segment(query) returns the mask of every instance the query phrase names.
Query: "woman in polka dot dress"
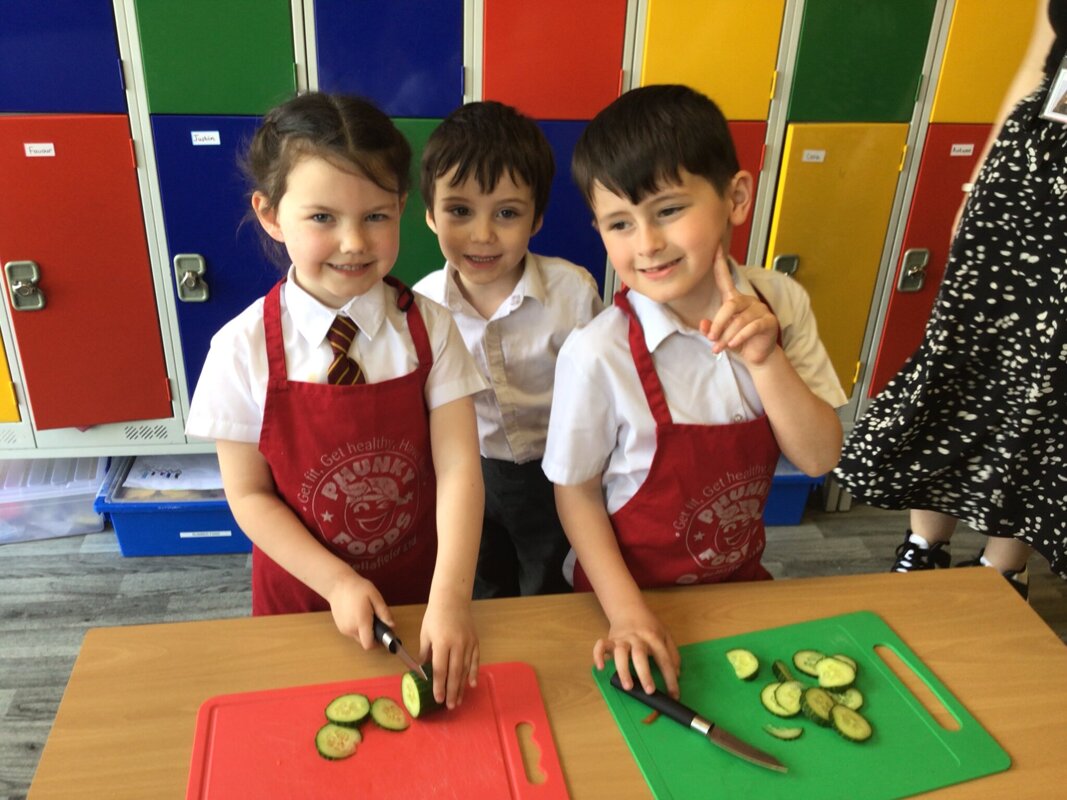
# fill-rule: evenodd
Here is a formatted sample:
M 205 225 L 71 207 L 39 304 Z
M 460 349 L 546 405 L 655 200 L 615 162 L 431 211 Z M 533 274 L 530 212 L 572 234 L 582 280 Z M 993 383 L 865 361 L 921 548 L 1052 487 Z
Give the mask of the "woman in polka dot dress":
M 911 509 L 911 525 L 892 568 L 900 572 L 949 566 L 948 541 L 959 519 L 990 536 L 983 554 L 973 562 L 997 567 L 1026 596 L 1026 563 L 1032 549 L 1040 552 L 1062 578 L 1067 576 L 1067 124 L 1039 117 L 1067 45 L 1067 0 L 1051 0 L 1047 9 L 1040 7 L 1029 52 L 1008 96 L 1016 99 L 1044 73 L 1040 86 L 1015 106 L 983 162 L 966 204 L 951 250 L 946 273 L 921 346 L 855 425 L 834 474 L 858 501 L 885 508 Z

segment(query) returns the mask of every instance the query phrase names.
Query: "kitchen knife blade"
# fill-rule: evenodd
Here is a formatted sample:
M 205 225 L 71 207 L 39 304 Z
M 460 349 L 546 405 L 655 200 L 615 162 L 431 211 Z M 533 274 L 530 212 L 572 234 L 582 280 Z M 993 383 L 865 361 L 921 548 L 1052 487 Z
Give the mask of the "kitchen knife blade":
M 782 772 L 788 772 L 787 767 L 771 755 L 750 745 L 699 715 L 695 711 L 658 690 L 648 695 L 637 682 L 632 690 L 624 689 L 617 673 L 610 677 L 611 685 L 686 727 L 693 729 L 721 748 L 754 764 Z
M 375 614 L 373 621 L 373 630 L 375 638 L 391 653 L 397 655 L 406 666 L 417 673 L 424 680 L 429 680 L 423 667 L 408 652 L 404 647 L 401 640 L 397 637 L 394 631 Z

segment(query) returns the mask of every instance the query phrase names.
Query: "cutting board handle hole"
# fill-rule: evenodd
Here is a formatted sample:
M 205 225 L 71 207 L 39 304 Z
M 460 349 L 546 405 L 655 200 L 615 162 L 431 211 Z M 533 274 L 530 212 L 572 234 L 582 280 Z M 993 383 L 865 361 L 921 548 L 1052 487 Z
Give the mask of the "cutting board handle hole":
M 876 653 L 894 673 L 934 720 L 943 728 L 948 731 L 958 731 L 961 726 L 959 719 L 945 706 L 922 678 L 906 664 L 891 647 L 884 645 L 876 645 L 874 649 Z
M 534 737 L 534 726 L 526 721 L 516 725 L 517 738 L 527 781 L 532 784 L 540 784 L 545 782 L 547 775 L 541 767 L 541 749 Z

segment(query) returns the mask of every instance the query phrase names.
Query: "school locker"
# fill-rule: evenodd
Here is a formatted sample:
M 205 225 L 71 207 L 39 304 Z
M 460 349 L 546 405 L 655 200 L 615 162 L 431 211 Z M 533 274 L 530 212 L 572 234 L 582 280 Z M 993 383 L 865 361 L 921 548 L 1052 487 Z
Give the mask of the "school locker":
M 908 128 L 906 124 L 873 124 L 839 123 L 790 125 L 787 130 L 768 249 L 768 267 L 793 275 L 808 290 L 821 337 L 846 393 L 850 393 L 857 378 L 860 353 L 899 174 Z
M 873 370 L 869 393 L 872 398 L 891 380 L 919 345 L 945 270 L 952 233 L 952 224 L 964 199 L 962 186 L 970 177 L 991 129 L 990 125 L 945 125 L 929 125 L 909 212 Z
M 484 0 L 483 67 L 483 98 L 504 102 L 535 118 L 551 120 L 571 120 L 590 119 L 620 94 L 627 0 L 541 0 L 535 3 L 528 0 Z
M 3 341 L 0 339 L 0 423 L 8 423 L 21 421 L 17 400 Z
M 755 207 L 755 198 L 759 190 L 767 127 L 767 123 L 760 121 L 729 121 L 728 125 L 738 158 L 740 168 L 751 173 L 753 177 L 753 210 Z M 752 221 L 752 210 L 745 222 L 733 229 L 730 250 L 730 255 L 741 264 L 747 263 L 748 252 Z
M 400 118 L 392 120 L 407 139 L 412 149 L 411 183 L 400 225 L 400 250 L 396 264 L 391 273 L 409 287 L 429 273 L 443 267 L 444 259 L 440 251 L 436 236 L 426 223 L 425 207 L 419 188 L 419 165 L 424 148 L 431 133 L 440 123 L 440 119 L 421 119 Z
M 174 289 L 176 313 L 189 396 L 193 394 L 214 332 L 259 297 L 263 296 L 284 273 L 286 263 L 275 264 L 268 257 L 261 243 L 259 224 L 250 214 L 249 188 L 237 162 L 260 121 L 260 117 L 189 116 L 155 116 L 151 118 L 167 249 L 166 269 Z
M 941 64 L 929 121 L 936 123 L 988 123 L 994 121 L 1001 102 L 1028 45 L 1037 3 L 1045 4 L 1045 0 L 1014 0 L 1007 6 L 1003 0 L 956 0 Z
M 788 119 L 792 122 L 808 121 L 905 122 L 911 119 L 919 88 L 935 8 L 938 0 L 805 0 L 788 109 Z
M 530 250 L 541 255 L 561 257 L 587 269 L 596 280 L 601 293 L 604 289 L 606 266 L 606 253 L 599 234 L 592 224 L 592 213 L 571 177 L 570 168 L 574 147 L 586 123 L 570 121 L 539 122 L 552 148 L 555 160 L 555 174 L 542 228 L 530 241 Z
M 641 65 L 640 85 L 678 83 L 690 86 L 712 98 L 730 120 L 767 120 L 774 80 L 785 0 L 648 0 Z
M 0 24 L 0 111 L 26 113 L 125 113 L 126 105 L 111 0 L 5 0 L 0 7 L 3 20 Z
M 0 262 L 4 267 L 5 293 L 30 411 L 37 430 L 90 426 L 113 422 L 171 418 L 172 409 L 127 117 L 100 115 L 0 116 L 0 170 L 12 191 L 0 192 Z
M 290 0 L 181 0 L 133 0 L 149 110 L 153 114 L 216 114 L 259 115 L 295 93 L 296 81 Z
M 435 0 L 429 3 L 418 0 L 394 0 L 386 5 L 368 0 L 314 0 L 314 32 L 318 88 L 324 91 L 356 94 L 369 98 L 392 117 L 442 118 L 463 102 L 464 0 Z

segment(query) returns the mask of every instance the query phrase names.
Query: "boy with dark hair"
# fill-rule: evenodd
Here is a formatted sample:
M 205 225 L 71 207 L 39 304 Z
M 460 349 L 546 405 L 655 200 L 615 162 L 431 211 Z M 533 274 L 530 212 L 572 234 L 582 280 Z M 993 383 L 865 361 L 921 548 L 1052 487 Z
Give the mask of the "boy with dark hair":
M 554 171 L 552 150 L 537 124 L 505 104 L 478 101 L 455 110 L 432 134 L 423 153 L 420 184 L 427 211 L 426 222 L 436 234 L 447 264 L 418 282 L 413 289 L 448 308 L 490 389 L 475 396 L 486 498 L 474 598 L 538 594 L 570 590 L 561 570 L 568 546 L 556 512 L 552 485 L 540 469 L 551 404 L 556 357 L 569 332 L 593 318 L 603 306 L 590 272 L 564 260 L 531 254 L 528 241 L 541 227 Z
M 677 697 L 679 654 L 669 632 L 647 607 L 641 588 L 771 578 L 759 561 L 765 545 L 762 514 L 780 452 L 808 475 L 821 475 L 836 465 L 843 434 L 834 408 L 847 402 L 818 334 L 807 295 L 794 280 L 775 272 L 728 262 L 731 229 L 746 220 L 752 201 L 752 175 L 740 170 L 724 117 L 711 100 L 684 86 L 649 86 L 627 92 L 598 114 L 583 133 L 575 149 L 572 172 L 591 208 L 611 263 L 626 288 L 616 296 L 615 305 L 569 338 L 559 355 L 544 469 L 555 485 L 558 510 L 577 557 L 574 588 L 595 591 L 610 624 L 608 635 L 595 643 L 594 661 L 603 668 L 605 654 L 612 654 L 625 688 L 632 688 L 631 665 L 644 689 L 654 689 L 649 656 L 659 665 L 669 692 Z

